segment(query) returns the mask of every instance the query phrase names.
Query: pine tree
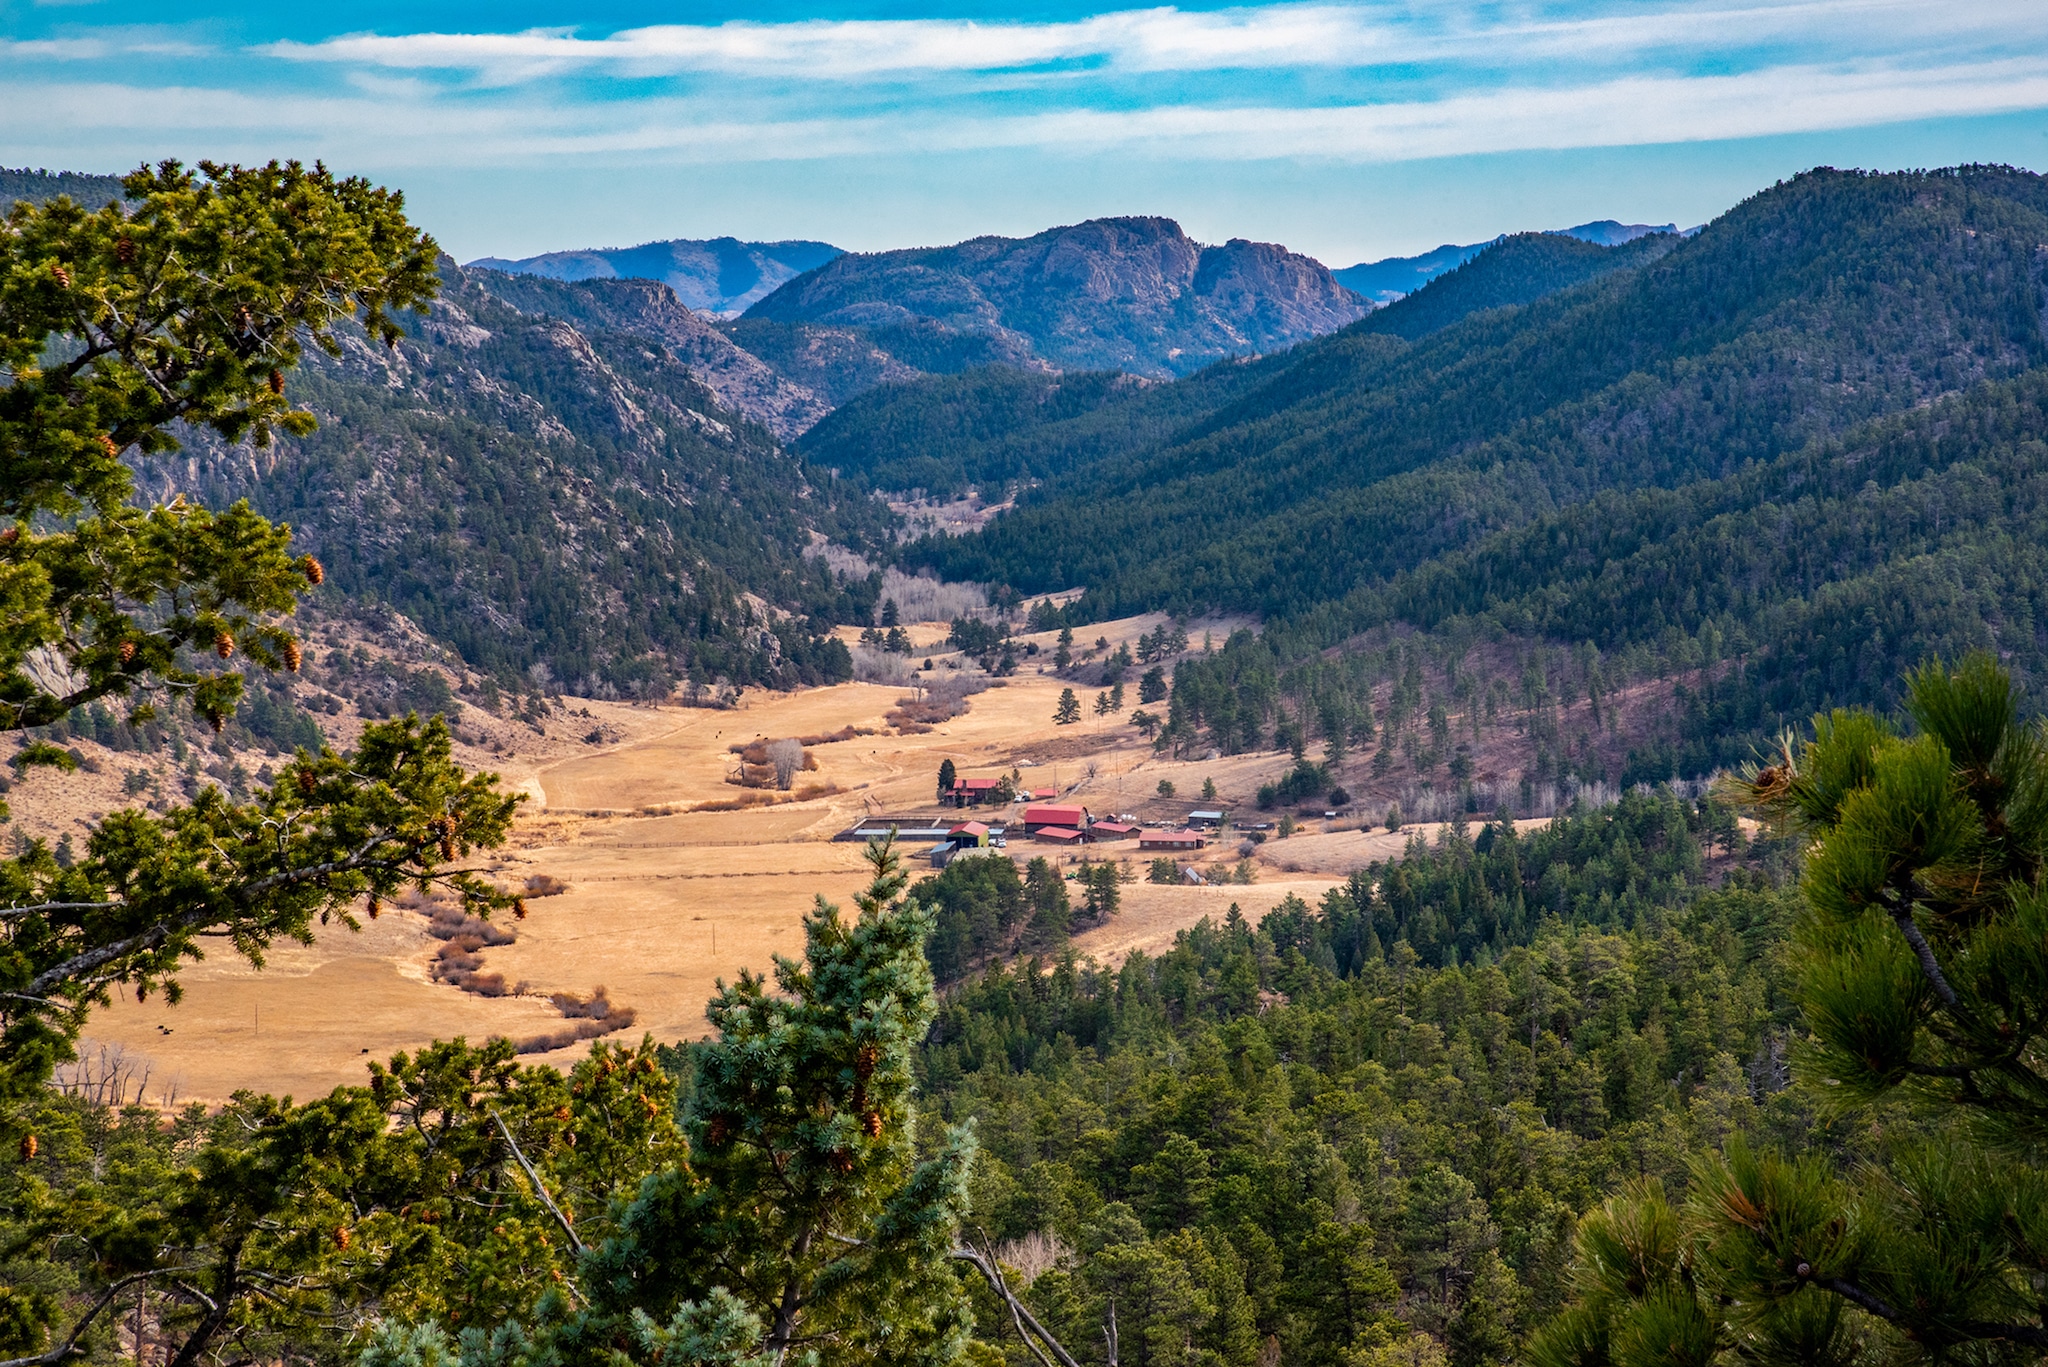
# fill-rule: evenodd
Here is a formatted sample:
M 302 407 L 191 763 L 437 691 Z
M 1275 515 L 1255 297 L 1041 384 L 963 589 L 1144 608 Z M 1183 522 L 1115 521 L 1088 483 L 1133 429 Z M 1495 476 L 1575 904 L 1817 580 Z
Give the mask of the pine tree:
M 1801 914 L 1792 931 L 1791 958 L 1810 1043 L 1795 1065 L 1814 1098 L 1846 1120 L 1881 1102 L 1919 1120 L 1868 1137 L 1876 1161 L 1844 1177 L 1819 1155 L 1790 1157 L 1732 1142 L 1725 1154 L 1698 1159 L 1685 1203 L 1675 1210 L 1654 1187 L 1619 1196 L 1580 1226 L 1578 1303 L 1540 1333 L 1530 1354 L 1539 1367 L 1645 1362 L 1706 1363 L 1731 1344 L 1760 1361 L 1842 1363 L 2037 1358 L 2048 1342 L 2038 1270 L 2048 1263 L 2048 1175 L 2041 1161 L 2048 1117 L 2048 751 L 2039 722 L 2021 722 L 2012 682 L 1991 658 L 1977 655 L 1952 671 L 1935 661 L 1908 677 L 1904 702 L 1910 733 L 1863 709 L 1816 716 L 1812 736 L 1734 785 L 1737 796 L 1807 842 Z
M 765 1326 L 762 1351 L 773 1360 L 826 1348 L 834 1363 L 944 1363 L 960 1354 L 971 1322 L 948 1259 L 964 1206 L 973 1142 L 966 1130 L 946 1130 L 920 1159 L 911 1063 L 936 1011 L 931 973 L 921 948 L 933 925 L 929 909 L 900 899 L 907 881 L 891 844 L 874 841 L 867 852 L 873 875 L 851 924 L 822 899 L 805 921 L 805 961 L 777 959 L 775 992 L 750 972 L 719 994 L 706 1010 L 717 1037 L 694 1050 L 693 1172 L 675 1171 L 652 1180 L 621 1218 L 621 1234 L 595 1256 L 588 1278 L 594 1314 L 628 1318 L 638 1309 L 660 1321 L 723 1286 Z
M 1059 634 L 1054 658 L 1055 668 L 1066 669 L 1073 661 L 1073 633 L 1070 626 L 1063 626 Z
M 1058 701 L 1053 719 L 1058 724 L 1063 725 L 1077 723 L 1081 718 L 1081 706 L 1072 688 L 1064 688 Z
M 957 775 L 956 766 L 951 758 L 942 760 L 937 773 L 937 795 L 942 802 L 951 795 Z

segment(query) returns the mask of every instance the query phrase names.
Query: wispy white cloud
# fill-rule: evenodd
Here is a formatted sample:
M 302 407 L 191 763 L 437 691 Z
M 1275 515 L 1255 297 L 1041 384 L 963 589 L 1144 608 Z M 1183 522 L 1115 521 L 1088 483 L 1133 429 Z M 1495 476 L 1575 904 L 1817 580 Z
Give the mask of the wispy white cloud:
M 924 73 L 991 72 L 1080 63 L 1131 73 L 1372 66 L 1416 62 L 1479 61 L 1491 66 L 1557 59 L 1612 60 L 1667 48 L 1703 53 L 1803 41 L 1821 42 L 1838 52 L 1906 45 L 1995 44 L 2005 49 L 2048 38 L 2048 6 L 2033 0 L 1751 0 L 1672 0 L 1605 14 L 1554 14 L 1534 5 L 1520 7 L 1290 4 L 1201 12 L 1164 8 L 1113 12 L 1069 22 L 995 23 L 961 20 L 819 21 L 654 26 L 589 38 L 568 27 L 503 33 L 356 34 L 312 43 L 275 42 L 257 50 L 284 60 L 389 68 L 474 72 L 497 81 L 520 81 L 579 69 L 608 68 L 641 75 L 690 73 L 853 80 Z
M 18 86 L 0 108 L 0 138 L 31 146 L 52 126 L 74 136 L 150 127 L 155 137 L 368 160 L 385 166 L 527 164 L 543 160 L 724 163 L 1011 149 L 1232 160 L 1311 158 L 1380 163 L 1488 153 L 1709 141 L 2048 107 L 2048 55 L 1922 68 L 1799 65 L 1726 76 L 1627 77 L 1562 88 L 1503 88 L 1435 99 L 1309 107 L 1185 104 L 1129 110 L 1069 109 L 1016 115 L 944 116 L 917 110 L 857 116 L 733 118 L 714 97 L 665 97 L 610 105 L 511 98 L 453 100 L 397 80 L 370 94 L 282 99 L 222 89 L 70 83 Z

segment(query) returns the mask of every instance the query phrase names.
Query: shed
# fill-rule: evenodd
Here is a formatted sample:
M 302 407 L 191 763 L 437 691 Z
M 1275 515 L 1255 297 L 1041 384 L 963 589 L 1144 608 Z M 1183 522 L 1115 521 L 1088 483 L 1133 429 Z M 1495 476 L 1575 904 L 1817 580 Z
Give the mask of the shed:
M 1203 834 L 1193 831 L 1148 830 L 1139 834 L 1139 847 L 1141 851 L 1183 852 L 1204 849 L 1208 840 Z
M 1092 843 L 1100 843 L 1126 840 L 1140 833 L 1140 828 L 1134 825 L 1111 821 L 1096 821 L 1089 825 L 1086 832 L 1088 840 Z
M 1037 828 L 1031 832 L 1032 838 L 1038 842 L 1060 845 L 1072 845 L 1082 843 L 1085 838 L 1082 831 L 1075 828 L 1049 825 Z
M 1220 810 L 1198 811 L 1190 812 L 1187 818 L 1187 825 L 1191 827 L 1204 827 L 1211 828 L 1221 826 L 1226 818 L 1226 813 Z

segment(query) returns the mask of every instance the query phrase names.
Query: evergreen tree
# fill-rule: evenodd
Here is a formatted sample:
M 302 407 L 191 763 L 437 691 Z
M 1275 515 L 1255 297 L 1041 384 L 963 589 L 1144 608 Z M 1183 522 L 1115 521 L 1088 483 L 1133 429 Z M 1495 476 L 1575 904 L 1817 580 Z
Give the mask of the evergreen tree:
M 956 766 L 951 758 L 942 760 L 937 773 L 937 795 L 942 801 L 950 796 L 957 777 Z
M 2048 751 L 2039 722 L 2021 721 L 2012 682 L 1989 656 L 1971 657 L 1953 671 L 1934 661 L 1906 681 L 1906 732 L 1864 709 L 1816 716 L 1812 737 L 1746 777 L 1738 795 L 1809 843 L 1791 955 L 1811 1044 L 1795 1066 L 1818 1100 L 1845 1118 L 1884 1103 L 1919 1121 L 1873 1137 L 1877 1161 L 1843 1177 L 1815 1153 L 1791 1158 L 1735 1140 L 1723 1155 L 1698 1158 L 1684 1205 L 1674 1209 L 1656 1189 L 1621 1196 L 1581 1227 L 1579 1304 L 1540 1335 L 1534 1357 L 1542 1364 L 1708 1360 L 1728 1344 L 1780 1361 L 1872 1363 L 1903 1357 L 2034 1360 L 2048 1344 L 2039 1269 L 2048 1263 L 2048 1177 L 2039 1158 L 2048 1128 L 2048 944 Z
M 688 1051 L 694 1090 L 689 1123 L 693 1161 L 657 1168 L 619 1208 L 610 1234 L 580 1259 L 573 1295 L 544 1295 L 527 1322 L 466 1329 L 455 1346 L 433 1330 L 385 1333 L 373 1361 L 385 1367 L 501 1367 L 575 1363 L 781 1364 L 791 1360 L 855 1364 L 944 1364 L 960 1357 L 972 1320 L 951 1264 L 975 1142 L 966 1127 L 919 1139 L 912 1062 L 935 1012 L 932 978 L 921 947 L 933 924 L 927 907 L 902 899 L 906 881 L 891 844 L 877 840 L 867 850 L 872 876 L 851 924 L 821 898 L 805 920 L 805 960 L 777 959 L 774 990 L 750 971 L 712 1000 L 707 1012 L 717 1034 Z
M 1078 722 L 1081 718 L 1081 706 L 1072 688 L 1068 687 L 1063 690 L 1058 701 L 1053 719 L 1058 724 L 1064 725 Z
M 238 650 L 264 668 L 297 670 L 302 647 L 281 621 L 325 574 L 317 559 L 290 554 L 290 533 L 239 504 L 219 515 L 189 502 L 133 507 L 134 458 L 174 450 L 177 423 L 264 445 L 277 432 L 310 433 L 312 415 L 287 403 L 283 383 L 308 343 L 339 355 L 336 330 L 351 319 L 386 346 L 403 335 L 394 313 L 424 306 L 436 293 L 435 244 L 406 221 L 400 195 L 294 164 L 246 168 L 202 163 L 200 176 L 169 162 L 124 178 L 127 199 L 88 214 L 66 199 L 12 207 L 0 248 L 0 517 L 13 520 L 0 538 L 0 730 L 23 731 L 110 699 L 145 694 L 129 723 L 147 722 L 157 702 L 178 697 L 221 730 L 242 694 L 243 676 L 226 665 Z M 367 894 L 370 910 L 404 884 L 444 884 L 476 911 L 515 903 L 458 861 L 502 840 L 515 801 L 452 765 L 445 726 L 408 720 L 366 728 L 354 756 L 301 752 L 278 783 L 247 799 L 246 777 L 232 802 L 214 788 L 159 818 L 122 810 L 99 822 L 83 853 L 63 862 L 31 841 L 0 872 L 0 1091 L 22 1096 L 66 1057 L 91 1008 L 115 985 L 176 994 L 178 970 L 207 937 L 222 936 L 254 959 L 278 936 L 304 939 Z M 75 766 L 67 750 L 33 740 L 14 757 L 17 766 Z
M 1072 649 L 1073 641 L 1073 634 L 1071 626 L 1062 626 L 1058 637 L 1054 659 L 1055 667 L 1059 669 L 1066 669 L 1072 663 L 1073 655 Z

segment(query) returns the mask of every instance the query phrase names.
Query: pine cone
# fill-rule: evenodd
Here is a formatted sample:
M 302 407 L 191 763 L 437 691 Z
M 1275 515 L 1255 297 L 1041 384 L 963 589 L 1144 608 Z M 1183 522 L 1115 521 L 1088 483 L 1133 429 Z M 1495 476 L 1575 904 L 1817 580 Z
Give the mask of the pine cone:
M 302 663 L 302 648 L 296 640 L 288 640 L 285 645 L 283 651 L 283 659 L 288 672 L 298 673 Z
M 122 666 L 126 666 L 132 663 L 136 654 L 136 647 L 132 641 L 122 641 L 117 650 L 118 659 Z
M 867 1134 L 872 1138 L 881 1138 L 884 1126 L 883 1119 L 878 1111 L 869 1111 L 863 1118 L 863 1126 Z
M 23 1162 L 32 1161 L 36 1156 L 39 1148 L 37 1136 L 31 1133 L 24 1136 L 20 1144 L 20 1154 Z
M 71 287 L 72 279 L 71 274 L 63 265 L 56 263 L 51 263 L 50 272 L 61 288 L 67 289 Z
M 350 1246 L 352 1236 L 350 1230 L 345 1226 L 337 1226 L 333 1233 L 333 1238 L 336 1248 L 341 1251 L 346 1251 Z
M 268 384 L 273 395 L 282 396 L 284 389 L 284 378 L 280 370 L 273 368 L 268 372 Z
M 223 659 L 227 659 L 231 657 L 234 651 L 234 640 L 231 634 L 224 630 L 217 633 L 214 639 L 214 648 L 216 655 Z
M 324 566 L 314 555 L 308 554 L 301 558 L 301 569 L 309 583 L 316 586 L 321 584 L 324 580 Z
M 881 1057 L 881 1052 L 877 1046 L 871 1042 L 863 1042 L 856 1051 L 855 1065 L 856 1075 L 864 1081 L 872 1076 Z
M 132 238 L 124 235 L 115 242 L 114 251 L 117 261 L 124 265 L 132 264 L 136 253 L 136 245 Z
M 525 899 L 515 897 L 512 904 L 515 919 L 525 919 L 527 914 Z
M 109 434 L 101 433 L 98 437 L 98 442 L 105 455 L 111 458 L 118 458 L 120 447 Z
M 375 920 L 379 918 L 381 907 L 379 899 L 374 896 L 368 899 L 367 908 L 367 913 L 370 919 Z

